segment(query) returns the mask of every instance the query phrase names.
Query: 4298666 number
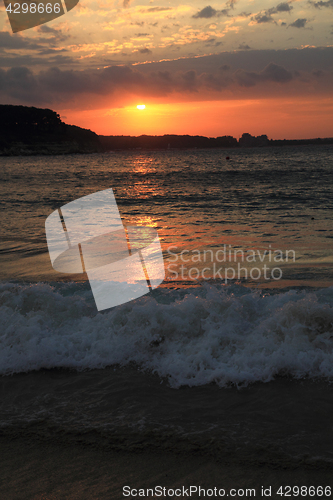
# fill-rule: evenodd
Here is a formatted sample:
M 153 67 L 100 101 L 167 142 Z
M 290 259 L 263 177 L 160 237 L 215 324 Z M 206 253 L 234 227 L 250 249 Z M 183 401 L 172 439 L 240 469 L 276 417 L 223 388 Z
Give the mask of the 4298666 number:
M 331 497 L 331 487 L 329 486 L 324 487 L 320 486 L 314 487 L 316 486 L 292 486 L 294 487 L 288 486 L 282 486 L 277 490 L 276 494 L 282 497 L 317 497 L 315 498 L 322 497 Z
M 43 4 L 45 3 L 21 3 L 23 4 L 17 3 L 11 3 L 7 6 L 6 11 L 12 14 L 18 14 L 22 13 L 24 14 L 28 13 L 32 14 L 37 13 L 41 14 L 45 13 L 49 14 L 54 13 L 59 14 L 61 11 L 61 7 L 60 3 L 50 4 L 52 3 Z

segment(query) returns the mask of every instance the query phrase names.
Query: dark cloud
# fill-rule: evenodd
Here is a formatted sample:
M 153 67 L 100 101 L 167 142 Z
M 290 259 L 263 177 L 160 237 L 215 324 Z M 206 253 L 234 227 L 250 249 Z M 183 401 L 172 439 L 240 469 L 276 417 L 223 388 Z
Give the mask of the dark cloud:
M 275 22 L 271 15 L 267 13 L 263 13 L 263 14 L 260 13 L 253 17 L 252 19 L 256 21 L 257 24 L 264 23 Z
M 0 49 L 14 49 L 29 48 L 29 46 L 31 42 L 23 37 L 19 35 L 14 36 L 7 32 L 0 32 Z
M 216 41 L 216 39 L 214 38 L 210 38 L 212 39 L 207 40 L 205 44 L 206 46 L 210 46 L 210 47 L 212 46 L 217 47 L 224 44 L 223 43 L 222 41 Z
M 196 71 L 195 70 L 191 70 L 179 75 L 182 80 L 183 80 L 184 84 L 182 85 L 184 90 L 188 91 L 197 92 L 200 85 L 198 81 L 198 76 Z
M 307 22 L 307 19 L 303 18 L 304 19 L 298 19 L 296 20 L 288 26 L 299 28 L 304 28 Z
M 46 35 L 52 35 L 52 36 L 46 39 L 49 44 L 53 44 L 58 43 L 67 39 L 71 37 L 67 34 L 63 33 L 60 29 L 55 29 L 50 27 L 46 25 L 42 25 L 37 28 L 37 32 Z
M 291 81 L 293 77 L 291 72 L 287 70 L 283 67 L 273 63 L 271 63 L 258 75 L 261 75 L 262 79 L 276 82 L 281 83 L 285 83 Z
M 103 107 L 107 103 L 119 102 L 127 96 L 134 96 L 157 98 L 179 94 L 185 99 L 192 95 L 191 99 L 256 98 L 305 94 L 331 95 L 333 91 L 333 47 L 316 49 L 264 50 L 242 50 L 201 57 L 197 57 L 144 64 L 130 65 L 114 65 L 100 69 L 66 70 L 55 67 L 43 70 L 36 74 L 26 67 L 12 68 L 6 71 L 0 69 L 0 101 L 6 103 L 18 103 L 45 107 L 72 108 L 97 105 Z
M 53 36 L 50 38 L 41 38 L 33 40 L 25 37 L 19 34 L 12 35 L 8 32 L 0 32 L 0 50 L 14 50 L 21 49 L 36 50 L 44 48 L 46 44 L 48 48 L 51 45 L 55 42 L 55 37 Z
M 263 23 L 276 22 L 272 16 L 273 15 L 282 12 L 290 12 L 293 8 L 293 6 L 289 4 L 291 3 L 289 2 L 282 2 L 276 6 L 259 13 L 251 19 L 254 21 L 258 24 Z
M 308 72 L 319 69 L 329 69 L 333 72 L 333 47 L 328 47 L 312 48 L 308 47 L 303 49 L 293 49 L 281 50 L 265 49 L 248 51 L 224 52 L 214 55 L 202 57 L 185 58 L 168 62 L 158 63 L 152 63 L 143 66 L 146 68 L 156 68 L 160 69 L 162 66 L 169 69 L 170 71 L 191 69 L 200 67 L 200 71 L 207 72 L 211 72 L 213 68 L 219 68 L 225 64 L 234 68 L 243 69 L 249 71 L 260 71 L 265 67 L 272 62 L 284 67 L 289 70 L 297 69 Z
M 67 53 L 67 50 L 65 49 L 59 49 L 61 50 L 50 48 L 51 49 L 44 48 L 46 49 L 43 49 L 38 52 L 40 56 L 41 55 L 52 55 L 56 56 L 61 54 L 62 53 Z
M 239 85 L 246 87 L 251 87 L 255 85 L 260 82 L 264 82 L 268 81 L 280 83 L 286 83 L 290 82 L 293 78 L 292 73 L 283 67 L 273 63 L 272 62 L 261 71 L 259 72 L 250 72 L 242 70 L 238 70 L 236 73 L 236 79 Z
M 44 24 L 45 25 L 39 26 L 37 28 L 37 32 L 41 33 L 57 35 L 59 34 L 59 30 L 57 30 L 48 26 Z
M 39 33 L 52 35 L 47 38 L 42 37 L 34 39 L 30 39 L 18 34 L 12 35 L 7 32 L 0 32 L 0 52 L 5 51 L 6 55 L 10 57 L 11 53 L 7 51 L 15 51 L 19 49 L 33 50 L 40 54 L 44 53 L 47 50 L 57 49 L 60 41 L 69 37 L 60 31 L 45 26 L 37 30 Z M 20 56 L 13 53 L 14 58 L 20 58 Z M 3 62 L 0 58 L 0 65 L 3 66 Z M 17 65 L 21 64 L 16 62 Z M 26 57 L 29 58 L 28 54 Z M 57 52 L 59 54 L 58 49 Z
M 172 82 L 172 73 L 169 71 L 160 71 L 159 70 L 158 75 L 159 78 L 168 82 Z
M 145 47 L 146 48 L 139 49 L 138 52 L 142 54 L 152 54 L 152 51 L 150 49 Z
M 229 17 L 233 17 L 234 15 L 232 12 L 234 9 L 235 4 L 239 1 L 237 0 L 228 0 L 225 5 L 225 9 L 217 10 L 211 7 L 210 5 L 205 7 L 191 17 L 196 19 L 200 18 L 207 19 L 215 17 L 225 16 Z M 251 15 L 250 13 L 243 12 L 239 14 L 237 14 L 238 16 L 247 17 Z
M 149 33 L 135 33 L 135 34 L 134 36 L 138 38 L 143 37 L 149 36 Z
M 243 50 L 248 50 L 252 48 L 247 44 L 240 44 L 238 48 L 238 49 Z
M 139 10 L 139 12 L 144 14 L 147 13 L 161 12 L 164 11 L 172 10 L 172 8 L 170 7 L 151 7 L 149 8 L 144 8 Z
M 319 1 L 313 2 L 315 1 L 309 1 L 308 3 L 312 5 L 316 8 L 320 9 L 321 8 L 327 8 L 329 7 L 333 8 L 333 0 L 330 0 L 326 1 Z
M 19 100 L 19 102 L 27 103 L 36 102 L 38 99 L 38 92 L 36 86 L 36 79 L 32 72 L 27 67 L 19 67 L 15 68 L 11 68 L 6 71 L 0 69 L 0 94 L 4 89 L 6 94 L 12 98 Z
M 290 12 L 293 8 L 293 6 L 288 3 L 279 3 L 276 8 L 276 12 Z
M 78 66 L 79 62 L 71 57 L 64 54 L 68 51 L 61 51 L 50 49 L 41 49 L 38 55 L 33 56 L 24 54 L 25 55 L 9 54 L 0 54 L 0 67 L 4 68 L 26 66 L 40 66 L 47 67 L 59 65 L 65 65 Z M 44 57 L 44 51 L 46 56 L 48 57 Z M 59 52 L 64 52 L 60 55 Z
M 236 15 L 239 17 L 247 17 L 251 16 L 251 13 L 243 12 L 239 13 Z
M 27 102 L 44 101 L 52 101 L 57 98 L 61 100 L 71 99 L 72 96 L 81 96 L 85 94 L 105 95 L 113 93 L 118 90 L 132 92 L 145 92 L 149 95 L 161 96 L 175 92 L 196 92 L 208 89 L 219 90 L 237 84 L 243 87 L 252 87 L 263 82 L 271 81 L 285 84 L 293 79 L 291 73 L 281 66 L 272 63 L 259 72 L 250 72 L 242 70 L 238 70 L 227 78 L 218 72 L 199 72 L 195 69 L 172 72 L 168 71 L 146 72 L 130 66 L 113 66 L 99 71 L 95 70 L 76 71 L 72 70 L 62 71 L 58 68 L 52 68 L 35 75 L 27 68 L 12 68 L 6 72 L 2 71 L 0 81 L 0 92 L 15 98 L 20 98 Z
M 194 18 L 210 18 L 215 17 L 218 13 L 219 12 L 210 6 L 207 6 L 197 13 L 192 16 Z
M 67 38 L 60 30 L 55 30 L 46 26 L 37 28 L 37 32 L 44 35 L 51 35 L 48 37 L 42 37 L 31 39 L 19 34 L 12 35 L 7 32 L 0 32 L 0 66 L 2 68 L 39 65 L 48 66 L 64 64 L 77 64 L 73 59 L 67 55 L 68 51 L 65 49 L 58 50 L 60 40 Z M 34 51 L 32 56 L 32 53 L 23 53 L 26 51 Z M 21 54 L 16 51 L 24 49 Z
M 233 1 L 231 5 L 229 1 L 228 3 L 229 7 L 221 10 L 217 10 L 213 8 L 210 6 L 205 7 L 197 13 L 192 16 L 192 18 L 196 18 L 194 19 L 201 18 L 208 19 L 213 17 L 228 16 L 229 16 L 229 11 L 233 9 L 234 2 Z
M 233 85 L 234 83 L 233 79 L 231 77 L 227 76 L 222 77 L 222 79 L 220 75 L 213 74 L 211 72 L 210 74 L 206 74 L 201 76 L 201 81 L 205 88 L 215 91 L 220 92 L 228 87 Z

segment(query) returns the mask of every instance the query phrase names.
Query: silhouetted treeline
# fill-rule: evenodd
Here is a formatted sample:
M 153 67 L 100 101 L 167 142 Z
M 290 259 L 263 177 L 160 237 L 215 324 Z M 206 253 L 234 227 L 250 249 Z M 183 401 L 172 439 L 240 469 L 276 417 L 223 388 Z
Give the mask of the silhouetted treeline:
M 74 126 L 68 125 L 61 121 L 59 114 L 49 109 L 43 109 L 32 107 L 5 105 L 0 105 L 0 153 L 4 155 L 31 154 L 60 154 L 86 152 L 94 152 L 101 151 L 101 147 L 98 136 L 94 132 Z
M 214 138 L 209 138 L 201 136 L 179 135 L 173 135 L 153 136 L 143 135 L 138 137 L 126 136 L 100 136 L 100 141 L 104 149 L 108 150 L 123 149 L 136 149 L 140 148 L 145 149 L 163 149 L 184 148 L 188 149 L 196 148 L 200 149 L 209 148 L 230 148 L 238 146 L 237 139 L 230 136 L 226 136 Z
M 321 139 L 291 140 L 269 140 L 266 135 L 256 137 L 246 133 L 238 140 L 231 136 L 225 136 L 214 138 L 209 138 L 201 136 L 177 135 L 151 136 L 143 135 L 138 137 L 132 136 L 99 136 L 102 147 L 105 151 L 114 150 L 143 149 L 155 150 L 162 149 L 190 149 L 221 148 L 254 147 L 284 146 L 289 145 L 333 144 L 333 138 Z

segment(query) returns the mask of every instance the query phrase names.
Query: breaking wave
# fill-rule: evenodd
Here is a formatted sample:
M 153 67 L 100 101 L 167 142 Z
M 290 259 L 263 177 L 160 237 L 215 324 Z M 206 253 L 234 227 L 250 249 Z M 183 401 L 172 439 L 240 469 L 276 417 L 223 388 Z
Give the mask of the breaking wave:
M 90 289 L 85 285 L 74 283 L 24 285 L 3 282 L 0 286 L 0 374 L 5 375 L 47 368 L 100 369 L 113 365 L 123 366 L 134 363 L 142 369 L 151 371 L 168 380 L 171 387 L 204 385 L 213 382 L 222 387 L 232 384 L 243 385 L 259 381 L 268 382 L 281 375 L 297 378 L 333 378 L 333 287 L 318 290 L 256 291 L 238 285 L 218 286 L 205 283 L 202 287 L 183 290 L 160 289 L 144 297 L 110 310 L 98 313 L 94 305 Z

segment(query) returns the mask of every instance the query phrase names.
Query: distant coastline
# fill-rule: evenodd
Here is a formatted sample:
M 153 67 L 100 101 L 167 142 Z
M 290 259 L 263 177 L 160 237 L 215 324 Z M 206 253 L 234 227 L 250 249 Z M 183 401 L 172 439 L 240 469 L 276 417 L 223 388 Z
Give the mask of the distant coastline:
M 110 136 L 98 135 L 93 131 L 66 124 L 61 120 L 59 114 L 52 110 L 32 107 L 8 105 L 0 105 L 0 156 L 17 156 L 71 154 L 83 154 L 122 150 L 157 150 L 180 149 L 238 148 L 307 145 L 324 145 L 333 144 L 333 138 L 320 138 L 296 140 L 276 140 L 270 139 L 265 135 L 255 137 L 245 132 L 239 140 L 231 136 L 224 136 L 213 138 L 201 136 L 179 135 L 168 135 L 158 136 L 142 135 L 137 137 L 133 136 Z
M 183 149 L 234 148 L 262 147 L 306 145 L 322 145 L 333 144 L 333 138 L 323 138 L 296 140 L 278 140 L 268 139 L 267 136 L 260 136 L 256 137 L 246 133 L 238 140 L 231 136 L 225 136 L 214 138 L 210 138 L 202 136 L 178 135 L 149 136 L 147 135 L 137 136 L 99 136 L 100 142 L 104 150 L 119 150 L 142 149 L 152 150 Z

